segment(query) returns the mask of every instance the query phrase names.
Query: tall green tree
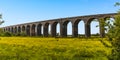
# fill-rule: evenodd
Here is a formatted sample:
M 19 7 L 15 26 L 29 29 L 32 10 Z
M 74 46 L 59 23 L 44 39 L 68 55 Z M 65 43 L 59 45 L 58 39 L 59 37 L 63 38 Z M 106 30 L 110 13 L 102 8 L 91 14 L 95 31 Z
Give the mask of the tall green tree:
M 0 25 L 3 23 L 5 22 L 2 20 L 2 14 L 0 14 Z
M 0 14 L 0 25 L 5 22 L 3 20 L 2 18 L 2 14 Z M 3 33 L 3 30 L 4 29 L 0 28 L 0 37 Z
M 120 58 L 120 10 L 119 8 L 117 15 L 115 17 L 115 21 L 113 23 L 115 24 L 111 25 L 108 23 L 107 23 L 109 27 L 109 30 L 107 35 L 113 46 L 113 49 L 111 57 L 112 57 L 111 60 L 119 60 Z M 116 6 L 120 6 L 120 3 L 118 2 L 114 5 Z

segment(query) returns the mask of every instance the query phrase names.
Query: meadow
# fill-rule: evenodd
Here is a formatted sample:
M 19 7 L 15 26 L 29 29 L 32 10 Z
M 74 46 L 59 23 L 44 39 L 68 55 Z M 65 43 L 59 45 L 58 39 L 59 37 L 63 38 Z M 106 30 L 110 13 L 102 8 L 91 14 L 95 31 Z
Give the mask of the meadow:
M 112 46 L 109 41 L 106 40 L 108 39 L 103 38 L 105 39 L 99 38 L 88 38 L 90 39 L 82 38 L 48 38 L 32 37 L 0 37 L 0 60 L 108 60 L 108 56 L 111 54 Z

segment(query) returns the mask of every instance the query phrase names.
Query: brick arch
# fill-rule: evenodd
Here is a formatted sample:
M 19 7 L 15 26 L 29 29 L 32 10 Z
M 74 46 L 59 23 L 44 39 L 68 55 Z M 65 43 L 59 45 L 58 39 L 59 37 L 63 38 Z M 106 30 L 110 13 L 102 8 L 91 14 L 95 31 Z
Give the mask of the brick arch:
M 8 31 L 8 29 L 6 27 L 6 31 Z
M 48 37 L 49 33 L 49 27 L 50 23 L 46 22 L 43 27 L 43 33 L 44 37 Z
M 10 27 L 8 27 L 8 32 L 10 32 Z
M 35 32 L 36 28 L 36 25 L 34 24 L 32 24 L 31 29 L 31 36 L 35 36 L 36 34 L 36 30 Z
M 8 31 L 8 27 L 7 26 L 6 31 Z
M 57 33 L 57 24 L 58 24 L 60 23 L 56 21 L 52 23 L 51 26 L 51 33 L 52 37 L 56 37 Z
M 112 18 L 113 18 L 114 21 L 115 19 L 115 17 L 111 16 L 105 16 L 104 18 L 103 16 L 104 24 L 108 19 L 111 20 L 110 22 L 112 22 L 111 17 Z
M 14 29 L 14 33 L 17 33 L 17 26 L 15 26 Z
M 5 31 L 7 31 L 7 27 L 6 26 Z
M 62 33 L 63 37 L 67 37 L 67 29 L 68 25 L 67 27 L 68 23 L 70 23 L 70 21 L 72 25 L 72 21 L 68 20 L 67 20 L 65 21 L 64 21 L 62 25 L 63 27 L 62 26 L 63 32 Z
M 76 19 L 74 22 L 74 24 L 79 24 L 80 21 L 83 21 L 85 23 L 84 19 Z
M 8 27 L 8 31 L 10 32 L 10 27 Z
M 5 28 L 3 28 L 4 33 L 5 32 Z
M 86 23 L 86 27 L 87 35 L 86 33 L 87 37 L 90 37 L 91 35 L 91 23 L 95 20 L 93 19 L 97 19 L 99 23 L 98 25 L 100 25 L 100 20 L 99 19 L 101 18 L 89 18 Z M 99 30 L 100 30 L 100 29 L 99 28 Z
M 4 28 L 4 31 L 6 31 L 6 28 Z
M 21 28 L 22 27 L 18 26 L 18 31 L 17 29 L 18 33 L 21 33 Z
M 39 24 L 35 27 L 37 27 L 37 36 L 41 36 L 42 34 L 42 24 Z
M 115 20 L 114 22 L 115 18 L 116 17 L 109 16 L 105 16 L 104 19 L 104 23 L 108 23 L 112 25 L 114 25 L 114 24 Z M 107 29 L 105 33 L 109 32 L 107 31 Z
M 86 23 L 86 24 L 90 25 L 91 22 L 95 20 L 93 19 L 98 19 L 99 22 L 99 18 L 89 18 Z
M 11 27 L 11 32 L 14 33 L 14 29 L 15 28 Z
M 26 28 L 26 33 L 29 37 L 30 35 L 30 27 L 31 29 L 30 25 L 27 25 Z
M 73 23 L 69 20 L 67 20 L 63 22 L 63 25 L 67 25 L 69 22 Z
M 105 20 L 108 18 L 114 18 L 115 20 L 115 16 L 103 16 L 105 17 L 101 17 Z
M 5 28 L 5 31 L 7 31 L 7 28 Z
M 72 29 L 72 33 L 73 37 L 78 37 L 78 24 L 82 21 L 83 21 L 85 25 L 85 21 L 81 19 L 76 19 L 73 23 Z
M 8 31 L 11 32 L 11 27 L 8 27 Z
M 26 27 L 24 26 L 25 25 L 21 26 L 22 30 L 21 28 L 22 32 L 26 32 Z
M 5 30 L 8 31 L 8 27 L 6 27 Z

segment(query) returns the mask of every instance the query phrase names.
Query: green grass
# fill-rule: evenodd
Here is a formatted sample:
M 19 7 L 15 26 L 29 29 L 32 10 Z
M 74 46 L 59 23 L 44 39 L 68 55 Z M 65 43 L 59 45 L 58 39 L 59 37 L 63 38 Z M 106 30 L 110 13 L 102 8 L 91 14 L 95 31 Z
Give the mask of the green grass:
M 89 39 L 81 38 L 39 38 L 31 37 L 33 38 L 29 37 L 0 37 L 1 38 L 0 43 L 0 60 L 108 60 L 107 56 L 108 57 L 111 53 L 111 49 L 113 48 L 109 47 L 106 47 L 106 45 L 112 46 L 108 41 L 104 39 L 104 43 L 102 42 L 101 42 L 100 38 L 93 38 Z

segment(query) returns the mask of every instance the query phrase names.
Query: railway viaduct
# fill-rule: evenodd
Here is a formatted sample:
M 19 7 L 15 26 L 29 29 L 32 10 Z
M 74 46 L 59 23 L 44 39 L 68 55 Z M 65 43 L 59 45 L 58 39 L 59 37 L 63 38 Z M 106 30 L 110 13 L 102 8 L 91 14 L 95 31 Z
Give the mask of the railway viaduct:
M 32 36 L 39 36 L 43 35 L 45 37 L 48 37 L 49 33 L 49 31 L 48 33 L 49 27 L 48 28 L 49 24 L 51 27 L 51 31 L 50 29 L 51 35 L 52 37 L 56 37 L 57 33 L 56 30 L 58 22 L 60 25 L 60 37 L 67 37 L 67 25 L 70 21 L 72 24 L 72 37 L 78 37 L 78 28 L 81 28 L 77 26 L 79 25 L 77 24 L 81 21 L 85 22 L 84 23 L 85 31 L 85 37 L 89 37 L 91 36 L 91 32 L 90 29 L 91 31 L 90 23 L 95 19 L 97 19 L 99 21 L 99 27 L 100 37 L 104 37 L 105 36 L 105 32 L 104 29 L 101 28 L 103 28 L 100 24 L 101 24 L 100 19 L 106 20 L 104 19 L 109 18 L 114 18 L 117 13 L 110 13 L 106 14 L 102 14 L 90 15 L 82 16 L 70 17 L 64 18 L 54 19 L 41 21 L 26 23 L 14 25 L 3 27 L 2 27 L 5 33 L 5 31 L 8 31 L 12 33 L 19 33 L 24 31 L 27 35 Z M 43 27 L 43 31 L 42 30 L 42 25 Z M 42 35 L 42 31 L 43 33 Z

